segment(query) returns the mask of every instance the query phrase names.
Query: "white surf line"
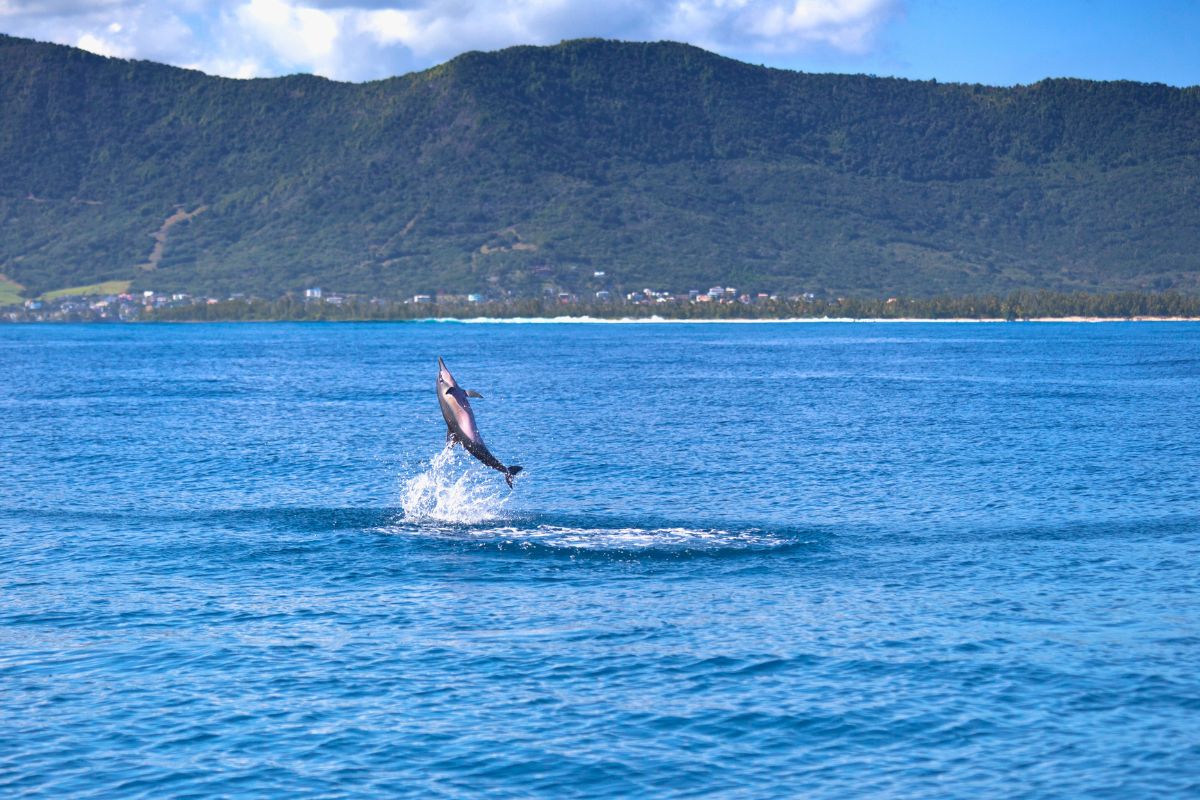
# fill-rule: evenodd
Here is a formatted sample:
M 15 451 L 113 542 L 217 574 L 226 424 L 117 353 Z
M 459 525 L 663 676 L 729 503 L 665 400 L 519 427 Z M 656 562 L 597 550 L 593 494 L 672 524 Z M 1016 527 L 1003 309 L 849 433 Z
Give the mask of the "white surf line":
M 870 323 L 874 324 L 909 323 L 967 324 L 971 323 L 990 324 L 1015 322 L 1056 323 L 1164 322 L 1200 322 L 1199 317 L 1044 317 L 1009 320 L 1001 318 L 835 318 L 831 317 L 811 318 L 749 319 L 674 319 L 655 316 L 647 318 L 617 318 L 613 319 L 582 316 L 578 317 L 541 317 L 495 318 L 490 317 L 460 318 L 447 317 L 418 319 L 413 321 L 459 324 L 811 324 L 834 323 Z

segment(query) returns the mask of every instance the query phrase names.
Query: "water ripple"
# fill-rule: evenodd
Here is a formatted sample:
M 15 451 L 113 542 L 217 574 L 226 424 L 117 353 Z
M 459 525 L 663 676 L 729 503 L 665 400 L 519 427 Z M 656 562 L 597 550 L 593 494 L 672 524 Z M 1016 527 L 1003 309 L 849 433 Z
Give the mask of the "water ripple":
M 1200 346 L 1197 326 L 841 326 L 818 326 L 233 326 L 0 328 L 5 361 L 0 432 L 0 797 L 787 797 L 1194 796 L 1199 789 L 1200 511 L 1200 443 L 1193 424 Z M 490 443 L 529 466 L 514 489 L 458 450 L 445 452 L 428 372 L 441 352 L 489 396 L 476 410 Z

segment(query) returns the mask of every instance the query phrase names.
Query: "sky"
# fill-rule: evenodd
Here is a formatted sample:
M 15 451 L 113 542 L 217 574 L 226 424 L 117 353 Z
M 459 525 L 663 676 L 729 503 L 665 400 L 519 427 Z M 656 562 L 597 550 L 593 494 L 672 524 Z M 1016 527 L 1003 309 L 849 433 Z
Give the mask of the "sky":
M 803 71 L 856 73 L 996 85 L 1029 84 L 1046 77 L 1076 77 L 1103 80 L 1125 79 L 1185 86 L 1200 84 L 1200 0 L 615 0 L 69 0 L 0 0 L 0 32 L 80 47 L 104 55 L 152 60 L 230 77 L 265 77 L 304 72 L 347 81 L 371 80 L 428 68 L 469 50 L 492 50 L 518 44 L 553 44 L 568 38 L 597 37 L 637 41 L 678 40 L 747 62 Z

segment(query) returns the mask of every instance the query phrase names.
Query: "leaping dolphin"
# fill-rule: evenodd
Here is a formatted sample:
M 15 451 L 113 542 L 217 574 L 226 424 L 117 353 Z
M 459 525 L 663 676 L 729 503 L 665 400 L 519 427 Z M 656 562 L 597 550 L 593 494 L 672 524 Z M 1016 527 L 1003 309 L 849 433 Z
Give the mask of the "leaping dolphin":
M 473 456 L 485 465 L 502 473 L 509 487 L 513 487 L 513 478 L 524 468 L 517 465 L 504 466 L 488 449 L 478 431 L 468 397 L 483 398 L 478 392 L 462 390 L 439 356 L 438 360 L 439 372 L 437 383 L 437 394 L 440 407 L 448 428 L 446 436 L 447 445 L 461 444 Z

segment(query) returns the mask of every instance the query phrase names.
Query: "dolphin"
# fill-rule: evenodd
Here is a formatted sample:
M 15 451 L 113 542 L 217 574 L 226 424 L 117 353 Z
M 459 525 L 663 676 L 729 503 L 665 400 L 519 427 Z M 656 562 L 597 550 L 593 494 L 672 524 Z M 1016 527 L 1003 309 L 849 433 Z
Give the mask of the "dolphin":
M 439 356 L 438 360 L 439 372 L 437 383 L 437 394 L 440 408 L 448 428 L 446 436 L 447 445 L 461 444 L 470 454 L 485 465 L 502 473 L 509 487 L 513 487 L 513 478 L 524 468 L 517 465 L 504 465 L 488 449 L 478 431 L 474 416 L 467 397 L 483 398 L 478 392 L 462 390 Z

